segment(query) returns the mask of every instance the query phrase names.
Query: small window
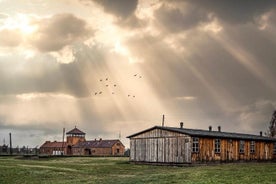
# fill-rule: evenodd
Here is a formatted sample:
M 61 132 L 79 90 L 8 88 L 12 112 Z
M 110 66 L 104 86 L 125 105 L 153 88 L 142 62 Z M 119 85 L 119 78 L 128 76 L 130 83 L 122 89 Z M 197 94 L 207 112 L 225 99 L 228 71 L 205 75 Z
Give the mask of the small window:
M 276 142 L 274 142 L 273 153 L 276 154 Z
M 220 146 L 221 148 L 221 140 L 219 139 L 215 139 L 215 153 L 220 153 L 221 151 Z
M 193 138 L 192 151 L 192 152 L 197 153 L 199 152 L 199 138 L 195 137 Z
M 245 149 L 244 151 L 245 147 L 245 141 L 244 140 L 240 140 L 239 149 L 239 153 L 244 153 Z
M 255 141 L 251 141 L 250 144 L 250 153 L 255 153 Z

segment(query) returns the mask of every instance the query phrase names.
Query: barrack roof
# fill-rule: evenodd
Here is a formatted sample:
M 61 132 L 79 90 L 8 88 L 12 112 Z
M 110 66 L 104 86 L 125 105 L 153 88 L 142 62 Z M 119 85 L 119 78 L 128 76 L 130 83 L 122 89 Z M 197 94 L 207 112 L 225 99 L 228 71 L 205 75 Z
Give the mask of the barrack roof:
M 131 138 L 144 133 L 150 131 L 154 129 L 158 129 L 170 131 L 179 133 L 184 134 L 191 135 L 189 136 L 206 137 L 224 138 L 235 139 L 240 139 L 253 140 L 272 141 L 276 141 L 276 138 L 272 138 L 258 135 L 247 134 L 239 133 L 226 132 L 218 131 L 213 131 L 198 129 L 189 129 L 185 128 L 169 127 L 155 126 L 153 127 L 140 132 L 134 134 L 127 137 L 127 138 Z
M 62 148 L 63 146 L 63 148 L 67 147 L 67 143 L 65 142 L 59 142 L 55 141 L 53 142 L 47 141 L 39 148 Z
M 117 140 L 103 140 L 99 139 L 101 140 L 92 140 L 88 141 L 80 142 L 73 146 L 75 148 L 111 148 L 114 144 L 118 143 L 118 142 L 122 144 L 120 140 L 116 139 Z

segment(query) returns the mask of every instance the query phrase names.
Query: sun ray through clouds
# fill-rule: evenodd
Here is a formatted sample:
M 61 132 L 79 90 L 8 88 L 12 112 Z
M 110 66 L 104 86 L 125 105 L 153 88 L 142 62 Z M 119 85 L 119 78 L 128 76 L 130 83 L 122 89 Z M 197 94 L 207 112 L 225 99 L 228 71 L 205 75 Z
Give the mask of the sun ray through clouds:
M 213 38 L 219 42 L 225 50 L 231 54 L 235 59 L 234 61 L 236 61 L 243 66 L 257 78 L 268 87 L 276 92 L 276 88 L 275 77 L 268 68 L 265 67 L 261 62 L 256 60 L 253 54 L 250 53 L 240 46 L 235 40 L 231 39 L 225 34 L 222 34 L 218 36 L 213 36 Z

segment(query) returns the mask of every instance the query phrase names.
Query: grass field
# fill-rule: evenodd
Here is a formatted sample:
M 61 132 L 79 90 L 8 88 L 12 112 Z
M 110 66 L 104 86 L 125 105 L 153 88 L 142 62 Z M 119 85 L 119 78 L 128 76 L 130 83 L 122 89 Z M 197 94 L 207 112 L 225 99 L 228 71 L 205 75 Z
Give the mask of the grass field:
M 253 163 L 227 164 L 208 166 L 182 167 L 162 166 L 138 165 L 130 164 L 127 158 L 111 158 L 79 157 L 57 158 L 48 158 L 32 160 L 22 159 L 11 157 L 0 157 L 0 184 L 19 183 L 73 183 L 133 183 L 137 184 L 142 183 L 154 183 L 158 184 L 167 183 L 194 183 L 198 184 L 213 183 L 250 184 L 254 183 L 269 184 L 276 184 L 276 163 Z

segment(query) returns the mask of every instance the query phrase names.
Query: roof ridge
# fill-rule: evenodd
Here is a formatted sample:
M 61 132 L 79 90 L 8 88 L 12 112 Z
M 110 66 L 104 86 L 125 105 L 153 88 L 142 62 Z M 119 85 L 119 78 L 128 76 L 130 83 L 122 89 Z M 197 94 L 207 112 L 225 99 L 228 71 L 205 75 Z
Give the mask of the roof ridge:
M 177 132 L 181 134 L 185 134 L 193 136 L 204 137 L 215 137 L 219 138 L 238 139 L 245 139 L 260 140 L 275 141 L 276 139 L 274 138 L 267 137 L 258 135 L 242 133 L 226 132 L 218 131 L 214 131 L 198 129 L 192 129 L 176 127 L 169 127 L 159 126 L 155 126 L 150 128 L 131 135 L 126 138 L 130 138 L 144 133 L 148 131 L 150 131 L 154 129 L 159 129 L 164 130 Z
M 67 134 L 85 134 L 85 133 L 76 127 L 66 133 Z

